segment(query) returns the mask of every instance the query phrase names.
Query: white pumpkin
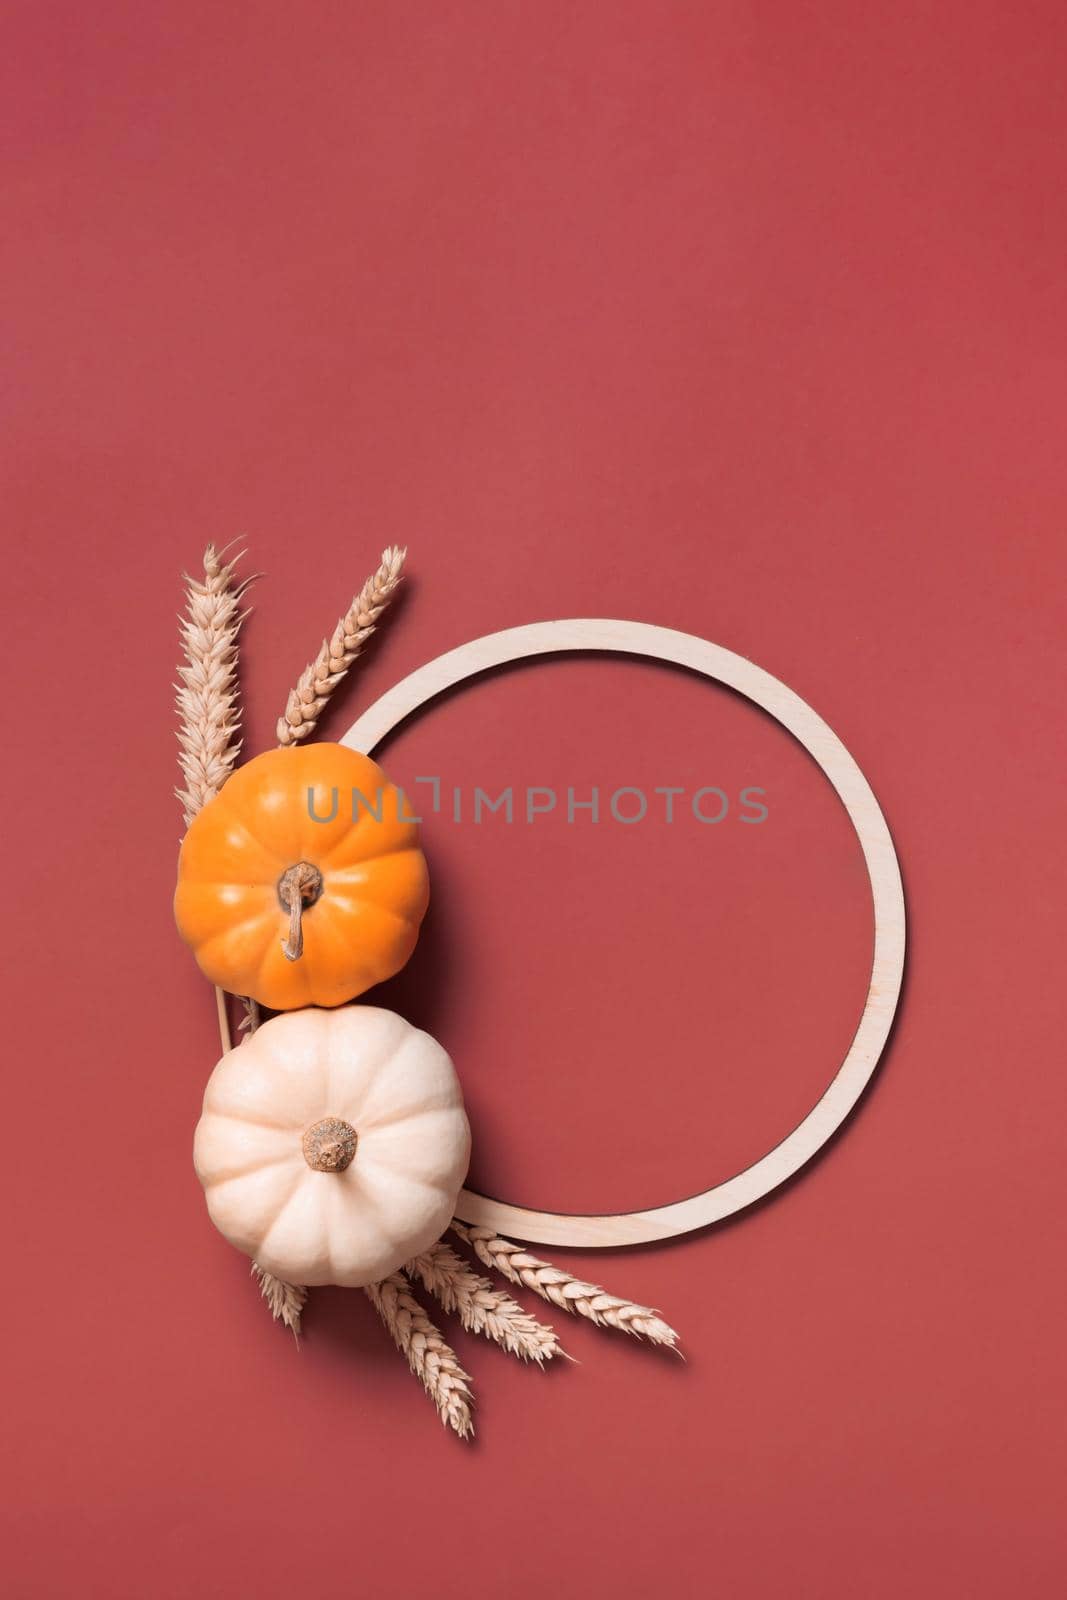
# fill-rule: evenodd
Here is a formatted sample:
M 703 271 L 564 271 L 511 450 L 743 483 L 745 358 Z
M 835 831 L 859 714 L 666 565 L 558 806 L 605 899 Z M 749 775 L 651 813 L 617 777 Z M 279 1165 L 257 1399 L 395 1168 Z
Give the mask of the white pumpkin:
M 274 1275 L 292 1284 L 361 1286 L 380 1280 L 437 1240 L 448 1226 L 470 1157 L 470 1134 L 459 1085 L 450 1057 L 434 1039 L 388 1010 L 355 1004 L 331 1010 L 304 1009 L 275 1016 L 219 1062 L 209 1080 L 194 1145 L 194 1160 L 213 1222 L 229 1241 Z

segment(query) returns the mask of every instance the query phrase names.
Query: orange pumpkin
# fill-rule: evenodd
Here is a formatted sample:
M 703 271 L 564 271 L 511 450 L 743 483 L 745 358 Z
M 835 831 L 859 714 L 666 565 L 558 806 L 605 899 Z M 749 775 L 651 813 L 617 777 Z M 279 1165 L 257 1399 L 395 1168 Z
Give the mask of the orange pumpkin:
M 428 902 L 428 878 L 416 821 L 408 819 L 403 796 L 370 758 L 334 743 L 315 743 L 266 752 L 238 768 L 192 821 L 181 848 L 175 906 L 177 926 L 207 978 L 229 992 L 248 995 L 274 1010 L 342 1004 L 396 973 L 411 956 Z

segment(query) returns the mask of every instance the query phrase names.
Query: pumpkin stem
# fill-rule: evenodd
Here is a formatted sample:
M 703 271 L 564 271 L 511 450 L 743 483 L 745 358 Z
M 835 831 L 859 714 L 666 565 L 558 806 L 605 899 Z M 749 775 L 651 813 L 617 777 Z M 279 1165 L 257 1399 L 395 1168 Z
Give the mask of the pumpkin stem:
M 339 1118 L 327 1117 L 306 1130 L 302 1138 L 302 1147 L 305 1160 L 313 1170 L 324 1172 L 338 1172 L 346 1170 L 355 1155 L 358 1136 L 350 1124 Z
M 286 960 L 295 961 L 301 957 L 303 950 L 302 914 L 305 908 L 314 904 L 322 893 L 323 879 L 320 870 L 308 862 L 300 862 L 286 870 L 278 881 L 277 890 L 280 903 L 290 914 L 288 938 L 281 943 Z

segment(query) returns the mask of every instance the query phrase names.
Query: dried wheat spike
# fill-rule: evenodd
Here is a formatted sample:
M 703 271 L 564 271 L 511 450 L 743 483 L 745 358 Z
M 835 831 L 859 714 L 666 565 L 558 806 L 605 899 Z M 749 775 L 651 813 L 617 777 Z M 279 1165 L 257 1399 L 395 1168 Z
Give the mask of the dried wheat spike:
M 240 748 L 237 679 L 237 638 L 242 619 L 238 604 L 244 587 L 235 583 L 237 557 L 226 563 L 211 544 L 205 551 L 203 580 L 186 576 L 186 612 L 181 619 L 180 638 L 185 661 L 179 667 L 176 703 L 179 716 L 180 765 L 185 787 L 175 791 L 183 804 L 185 825 L 218 792 L 233 766 Z
M 582 1316 L 597 1324 L 616 1328 L 653 1343 L 675 1348 L 678 1335 L 654 1310 L 610 1294 L 600 1287 L 581 1280 L 528 1253 L 521 1247 L 495 1234 L 491 1228 L 452 1221 L 452 1230 L 471 1246 L 480 1260 L 514 1284 L 528 1289 L 559 1308 Z
M 406 1358 L 413 1373 L 420 1379 L 435 1405 L 443 1423 L 464 1439 L 473 1435 L 472 1400 L 468 1374 L 461 1368 L 455 1355 L 413 1295 L 404 1277 L 398 1272 L 377 1283 L 366 1287 L 365 1292 L 375 1306 L 397 1347 Z
M 361 652 L 395 593 L 401 579 L 407 549 L 390 546 L 382 554 L 380 567 L 366 582 L 346 614 L 340 619 L 330 640 L 324 641 L 316 658 L 305 669 L 296 686 L 289 694 L 285 715 L 277 723 L 278 745 L 291 745 L 309 737 L 334 689 Z
M 275 1277 L 253 1262 L 251 1268 L 252 1275 L 256 1278 L 263 1296 L 275 1320 L 279 1320 L 293 1332 L 299 1338 L 301 1313 L 305 1304 L 308 1292 L 305 1287 L 291 1285 Z
M 464 1328 L 487 1337 L 521 1359 L 541 1365 L 563 1351 L 553 1328 L 536 1321 L 509 1295 L 494 1288 L 488 1279 L 481 1277 L 445 1243 L 439 1242 L 405 1264 L 404 1271 L 410 1277 L 417 1278 L 440 1303 L 446 1312 L 457 1313 Z

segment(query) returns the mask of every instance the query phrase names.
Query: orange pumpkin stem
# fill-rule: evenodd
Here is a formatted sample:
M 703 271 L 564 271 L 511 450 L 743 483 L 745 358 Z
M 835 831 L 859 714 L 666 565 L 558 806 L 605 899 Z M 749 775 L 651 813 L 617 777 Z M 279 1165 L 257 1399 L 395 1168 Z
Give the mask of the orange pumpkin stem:
M 280 903 L 290 914 L 288 937 L 281 943 L 286 960 L 295 961 L 303 954 L 303 940 L 302 917 L 305 908 L 312 906 L 322 893 L 323 879 L 320 870 L 308 862 L 300 862 L 286 870 L 279 880 L 277 888 Z

